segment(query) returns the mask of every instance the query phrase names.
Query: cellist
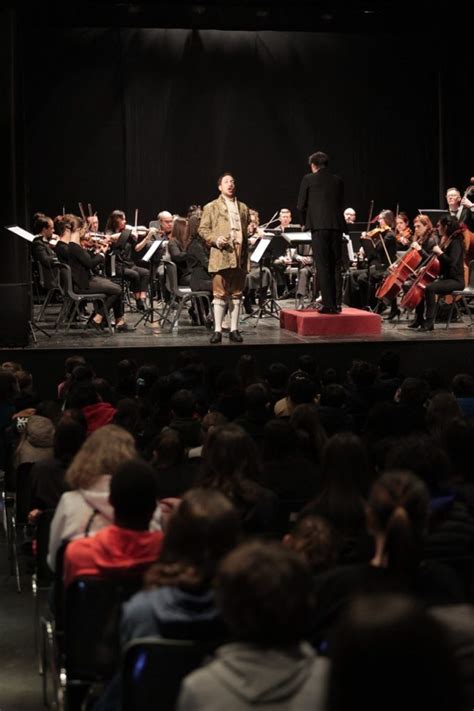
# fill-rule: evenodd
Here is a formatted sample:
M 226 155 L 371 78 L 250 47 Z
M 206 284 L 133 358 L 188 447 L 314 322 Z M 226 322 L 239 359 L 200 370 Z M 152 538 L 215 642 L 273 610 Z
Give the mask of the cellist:
M 434 327 L 434 320 L 436 308 L 436 296 L 449 294 L 456 290 L 462 290 L 464 286 L 464 238 L 458 219 L 452 216 L 446 216 L 439 219 L 438 227 L 440 238 L 440 243 L 432 247 L 431 253 L 438 257 L 440 264 L 440 275 L 435 281 L 427 285 L 424 291 L 424 297 L 416 308 L 416 321 L 409 326 L 423 331 L 432 331 Z

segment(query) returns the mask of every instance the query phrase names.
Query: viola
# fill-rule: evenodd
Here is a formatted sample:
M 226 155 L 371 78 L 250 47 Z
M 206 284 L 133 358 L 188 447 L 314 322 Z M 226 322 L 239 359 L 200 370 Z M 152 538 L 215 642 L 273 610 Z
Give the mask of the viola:
M 440 263 L 436 255 L 433 255 L 424 266 L 420 269 L 418 274 L 410 288 L 401 300 L 401 307 L 411 310 L 415 309 L 422 300 L 424 296 L 425 289 L 427 285 L 433 282 L 439 277 L 440 271 Z
M 396 232 L 396 240 L 404 246 L 404 241 L 408 240 L 411 241 L 412 235 L 412 230 L 408 227 L 398 232 Z
M 396 298 L 406 280 L 414 274 L 422 260 L 420 253 L 414 249 L 410 249 L 393 264 L 391 268 L 391 272 L 383 281 L 378 288 L 375 295 L 379 299 L 384 300 L 390 303 Z

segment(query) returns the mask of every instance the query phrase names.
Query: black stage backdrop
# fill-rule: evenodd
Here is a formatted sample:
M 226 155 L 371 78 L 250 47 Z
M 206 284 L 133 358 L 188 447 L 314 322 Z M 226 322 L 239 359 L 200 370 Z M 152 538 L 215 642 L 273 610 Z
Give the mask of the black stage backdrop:
M 30 214 L 40 209 L 53 216 L 64 208 L 77 213 L 77 201 L 91 202 L 103 224 L 107 213 L 116 208 L 125 209 L 131 222 L 134 208 L 140 208 L 139 223 L 147 223 L 161 209 L 182 213 L 193 203 L 203 204 L 217 196 L 216 179 L 221 172 L 232 171 L 238 182 L 238 196 L 267 219 L 280 207 L 294 208 L 301 176 L 307 171 L 307 155 L 318 149 L 329 152 L 332 169 L 346 180 L 346 204 L 355 207 L 361 219 L 366 219 L 370 199 L 375 199 L 375 209 L 400 207 L 413 215 L 418 208 L 439 206 L 439 174 L 449 183 L 468 179 L 455 173 L 457 163 L 454 155 L 442 174 L 440 151 L 440 80 L 435 52 L 414 44 L 414 38 L 305 33 L 153 29 L 25 29 L 24 60 L 28 205 Z

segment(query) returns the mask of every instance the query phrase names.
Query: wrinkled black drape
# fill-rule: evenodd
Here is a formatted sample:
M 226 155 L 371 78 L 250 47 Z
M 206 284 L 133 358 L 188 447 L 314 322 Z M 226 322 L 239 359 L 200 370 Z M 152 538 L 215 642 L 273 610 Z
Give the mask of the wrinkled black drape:
M 395 45 L 389 37 L 302 33 L 119 29 L 94 29 L 42 30 L 41 36 L 27 35 L 28 52 L 25 62 L 29 203 L 30 213 L 40 209 L 54 215 L 63 208 L 77 212 L 77 201 L 91 202 L 103 221 L 113 208 L 125 208 L 132 220 L 134 207 L 140 208 L 140 224 L 154 218 L 160 208 L 183 213 L 191 203 L 205 203 L 216 195 L 216 177 L 222 172 L 231 171 L 237 179 L 239 196 L 266 219 L 281 206 L 294 207 L 301 177 L 307 170 L 307 156 L 317 148 L 329 152 L 332 169 L 345 178 L 347 202 L 365 219 L 371 197 L 377 209 L 399 206 L 413 214 L 420 207 L 438 206 L 438 76 L 433 54 L 416 50 L 409 38 Z

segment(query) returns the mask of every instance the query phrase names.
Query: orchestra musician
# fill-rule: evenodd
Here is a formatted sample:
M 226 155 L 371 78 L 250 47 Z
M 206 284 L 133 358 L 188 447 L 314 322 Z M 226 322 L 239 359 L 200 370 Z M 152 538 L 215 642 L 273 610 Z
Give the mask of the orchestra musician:
M 49 243 L 53 236 L 54 232 L 54 224 L 52 219 L 42 213 L 37 213 L 34 220 L 33 231 L 36 236 L 31 245 L 31 253 L 34 260 L 41 264 L 44 278 L 44 288 L 50 289 L 58 286 L 59 282 L 58 272 L 53 266 L 58 263 L 58 258 L 54 250 Z
M 469 188 L 466 192 L 466 195 L 462 196 L 458 188 L 452 187 L 447 190 L 446 197 L 450 216 L 457 218 L 459 222 L 465 224 L 470 231 L 474 231 L 474 203 L 468 198 Z
M 422 306 L 417 311 L 418 326 L 411 326 L 422 331 L 432 331 L 434 327 L 434 320 L 436 309 L 436 296 L 449 294 L 456 290 L 462 290 L 464 286 L 464 238 L 458 219 L 453 216 L 446 216 L 439 219 L 438 228 L 441 239 L 439 245 L 432 246 L 432 253 L 438 257 L 440 264 L 440 275 L 435 281 L 427 285 L 424 291 L 424 297 L 421 302 Z M 422 311 L 426 312 L 424 316 Z
M 97 214 L 93 214 L 95 215 L 91 215 L 87 216 L 87 221 L 88 227 L 90 232 L 96 234 L 99 232 L 99 220 Z
M 145 310 L 145 302 L 149 279 L 149 269 L 136 265 L 133 259 L 133 249 L 137 252 L 143 250 L 148 240 L 148 233 L 138 242 L 138 236 L 134 234 L 132 229 L 127 226 L 125 212 L 118 210 L 114 210 L 109 217 L 106 226 L 105 234 L 111 234 L 116 241 L 113 250 L 117 260 L 116 269 L 116 273 L 122 276 L 130 282 L 131 289 L 136 301 L 137 309 L 141 311 Z
M 91 275 L 91 271 L 99 264 L 103 262 L 105 253 L 108 248 L 106 245 L 101 246 L 97 254 L 91 255 L 81 244 L 81 240 L 87 232 L 87 225 L 83 219 L 71 214 L 67 214 L 56 219 L 61 223 L 61 231 L 68 232 L 69 240 L 67 249 L 68 255 L 68 262 L 71 270 L 73 287 L 78 293 L 102 293 L 106 295 L 105 306 L 106 310 L 113 308 L 115 319 L 116 331 L 128 331 L 123 315 L 123 305 L 120 286 L 101 276 Z M 105 316 L 95 309 L 90 321 L 97 327 L 101 326 Z
M 409 248 L 412 238 L 412 231 L 410 227 L 410 221 L 406 212 L 399 212 L 396 217 L 395 224 L 395 234 L 397 242 L 397 251 L 404 251 Z
M 397 244 L 394 230 L 395 216 L 391 210 L 382 210 L 377 218 L 378 226 L 371 231 L 362 233 L 361 238 L 368 238 L 374 249 L 372 256 L 368 263 L 367 269 L 358 269 L 349 273 L 346 283 L 344 298 L 345 303 L 356 308 L 375 307 L 376 303 L 374 295 L 376 285 L 386 277 L 388 268 L 396 259 Z
M 355 223 L 357 218 L 356 211 L 351 207 L 349 207 L 344 210 L 344 218 L 346 225 L 350 225 Z
M 187 249 L 190 241 L 188 220 L 179 216 L 174 221 L 168 245 L 168 250 L 171 261 L 175 263 L 177 268 L 178 284 L 181 286 L 190 286 L 191 274 L 188 265 Z

